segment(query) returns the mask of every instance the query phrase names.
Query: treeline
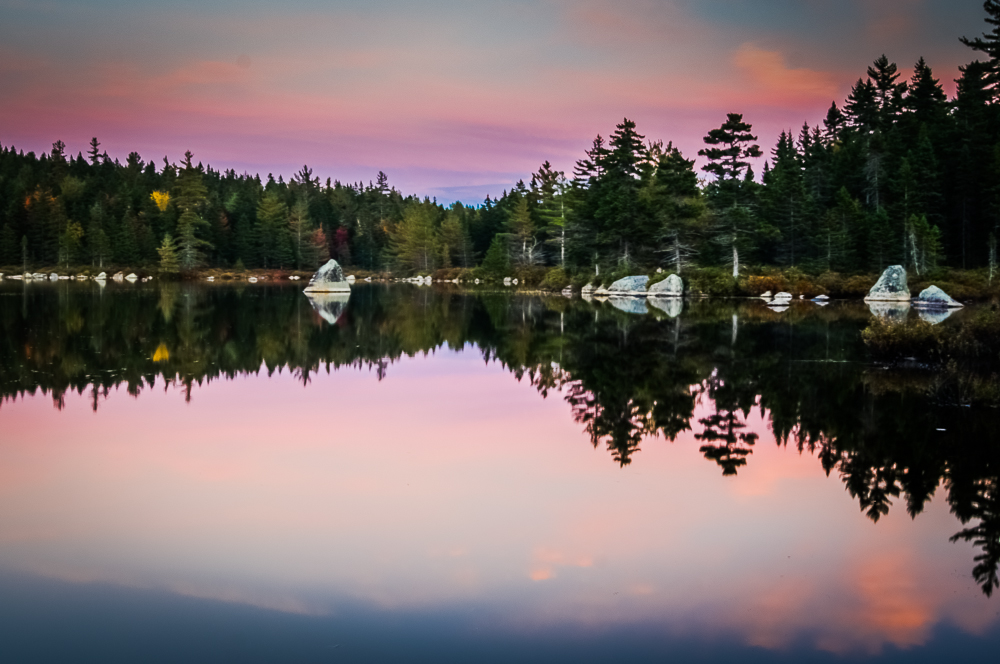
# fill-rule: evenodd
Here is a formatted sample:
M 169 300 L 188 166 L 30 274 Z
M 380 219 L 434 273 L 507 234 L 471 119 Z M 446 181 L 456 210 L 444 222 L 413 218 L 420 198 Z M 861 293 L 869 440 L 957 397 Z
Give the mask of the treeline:
M 919 275 L 944 266 L 995 271 L 1000 187 L 1000 1 L 985 2 L 990 33 L 962 41 L 984 57 L 959 68 L 956 96 L 950 98 L 922 58 L 908 79 L 884 55 L 875 61 L 841 105 L 833 104 L 822 122 L 782 133 L 758 179 L 750 162 L 763 155 L 749 122 L 735 112 L 705 136 L 706 182 L 699 179 L 694 163 L 669 142 L 647 140 L 627 118 L 606 139 L 599 135 L 569 176 L 545 163 L 528 180 L 475 208 L 456 203 L 449 207 L 395 191 L 382 171 L 374 183 L 320 182 L 306 166 L 288 182 L 195 165 L 189 152 L 181 164 L 147 162 L 133 151 L 123 164 L 102 152 L 95 137 L 87 154 L 68 155 L 61 140 L 42 156 L 0 147 L 0 265 L 134 265 L 181 271 L 207 267 L 310 269 L 331 255 L 343 264 L 365 269 L 428 273 L 444 268 L 479 268 L 486 277 L 532 266 L 558 267 L 570 274 L 599 271 L 605 275 L 662 267 L 681 273 L 695 266 L 727 266 L 735 277 L 749 266 L 791 267 L 816 273 L 873 271 L 901 263 Z

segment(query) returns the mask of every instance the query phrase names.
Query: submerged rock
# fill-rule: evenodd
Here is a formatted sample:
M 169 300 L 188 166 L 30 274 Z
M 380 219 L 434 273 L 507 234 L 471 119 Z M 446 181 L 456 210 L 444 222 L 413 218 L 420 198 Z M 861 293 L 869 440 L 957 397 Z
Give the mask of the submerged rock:
M 909 301 L 911 296 L 907 284 L 907 275 L 905 269 L 898 264 L 887 268 L 865 298 L 865 302 L 892 302 Z
M 659 282 L 650 287 L 648 293 L 651 296 L 666 297 L 683 297 L 684 285 L 682 280 L 677 274 L 672 274 L 665 279 Z
M 681 314 L 683 310 L 683 300 L 676 297 L 668 297 L 664 298 L 658 297 L 653 297 L 648 300 L 649 305 L 662 311 L 672 318 L 675 318 Z
M 350 286 L 344 276 L 342 269 L 336 261 L 331 259 L 315 273 L 304 290 L 307 293 L 350 293 Z
M 307 293 L 306 296 L 313 308 L 322 319 L 332 325 L 336 324 L 345 311 L 350 296 L 349 292 L 315 292 L 311 293 Z
M 640 297 L 629 296 L 623 297 L 615 297 L 610 300 L 612 306 L 626 313 L 633 314 L 643 315 L 648 313 L 645 299 Z
M 887 321 L 896 323 L 905 321 L 908 316 L 910 309 L 910 305 L 908 301 L 869 301 L 868 305 L 872 314 Z
M 949 296 L 942 290 L 936 286 L 932 285 L 922 291 L 916 300 L 914 300 L 914 304 L 921 307 L 942 308 L 960 308 L 964 306 Z
M 645 295 L 649 278 L 650 277 L 644 276 L 629 276 L 614 282 L 608 290 L 609 295 Z

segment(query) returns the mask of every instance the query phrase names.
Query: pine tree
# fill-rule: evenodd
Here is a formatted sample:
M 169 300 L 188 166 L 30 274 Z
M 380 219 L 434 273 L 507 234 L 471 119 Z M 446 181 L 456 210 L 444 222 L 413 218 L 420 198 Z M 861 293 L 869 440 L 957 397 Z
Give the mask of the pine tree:
M 160 271 L 169 274 L 176 273 L 180 271 L 179 253 L 177 244 L 169 233 L 164 236 L 160 247 L 157 250 L 159 256 L 160 266 Z
M 807 243 L 812 237 L 811 230 L 808 226 L 808 202 L 803 180 L 801 155 L 797 151 L 791 135 L 783 131 L 773 152 L 773 166 L 765 179 L 764 197 L 767 203 L 765 219 L 782 231 L 779 247 L 779 258 L 782 263 L 795 267 L 807 257 Z
M 100 157 L 100 152 L 99 148 L 100 144 L 97 138 L 93 137 L 90 142 L 90 148 L 88 152 L 89 160 L 90 158 L 91 165 L 96 166 L 98 165 Z
M 986 81 L 986 88 L 990 93 L 991 97 L 996 97 L 1000 92 L 1000 0 L 985 0 L 984 9 L 987 15 L 984 21 L 992 27 L 989 32 L 983 33 L 980 37 L 970 38 L 965 37 L 959 38 L 961 42 L 975 51 L 981 52 L 988 56 Z
M 180 213 L 177 223 L 178 258 L 180 269 L 184 271 L 191 271 L 203 265 L 205 257 L 202 250 L 213 247 L 209 242 L 198 236 L 198 231 L 209 225 L 201 215 L 201 211 L 207 200 L 207 190 L 202 180 L 202 170 L 200 166 L 196 167 L 192 164 L 192 153 L 187 150 L 181 170 L 175 185 L 174 203 Z
M 540 258 L 539 251 L 539 243 L 536 233 L 536 227 L 529 208 L 528 196 L 518 195 L 517 200 L 509 213 L 506 228 L 514 247 L 517 264 L 524 266 L 535 264 Z
M 507 248 L 505 243 L 499 235 L 494 237 L 492 242 L 482 261 L 481 268 L 485 273 L 493 277 L 501 277 L 509 273 L 510 269 L 510 262 Z
M 276 191 L 270 191 L 264 194 L 257 209 L 256 242 L 258 249 L 258 259 L 257 263 L 265 268 L 277 268 L 291 263 L 292 257 L 289 251 L 288 223 L 289 215 L 288 209 Z
M 410 206 L 404 213 L 403 219 L 396 228 L 391 240 L 390 248 L 400 268 L 412 272 L 430 273 L 435 269 L 439 254 L 437 233 L 435 227 L 435 207 L 428 200 L 423 203 Z
M 319 261 L 319 257 L 313 236 L 314 230 L 306 199 L 302 195 L 293 207 L 288 217 L 289 234 L 292 241 L 294 258 L 296 269 L 300 270 L 304 268 L 315 269 Z
M 16 233 L 10 223 L 5 223 L 0 231 L 0 265 L 13 265 L 17 263 L 18 259 L 18 246 Z
M 698 154 L 707 157 L 709 163 L 702 167 L 704 171 L 715 174 L 717 178 L 711 189 L 711 198 L 716 209 L 715 241 L 731 251 L 733 279 L 738 278 L 740 269 L 740 251 L 747 251 L 752 245 L 751 238 L 754 221 L 752 213 L 744 204 L 743 193 L 752 185 L 752 170 L 747 159 L 759 158 L 762 154 L 758 145 L 754 143 L 758 138 L 751 133 L 752 125 L 744 122 L 741 114 L 729 113 L 726 121 L 720 128 L 711 130 L 704 140 L 710 146 L 724 145 L 700 150 Z
M 655 171 L 643 191 L 643 198 L 658 228 L 658 233 L 665 264 L 671 267 L 677 274 L 681 274 L 694 264 L 706 217 L 706 210 L 698 185 L 697 176 L 694 170 L 694 161 L 685 159 L 677 148 L 669 143 L 658 159 Z

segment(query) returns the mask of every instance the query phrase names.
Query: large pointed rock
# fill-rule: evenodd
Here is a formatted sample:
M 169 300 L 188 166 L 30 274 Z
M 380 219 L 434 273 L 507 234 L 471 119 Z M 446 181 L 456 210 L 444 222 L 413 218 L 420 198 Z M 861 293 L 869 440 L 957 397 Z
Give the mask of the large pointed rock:
M 907 275 L 905 269 L 898 264 L 887 268 L 865 298 L 865 302 L 908 302 L 911 298 L 907 282 Z
M 331 259 L 315 273 L 304 290 L 307 293 L 350 293 L 350 286 L 343 273 L 342 269 L 336 261 Z
M 922 291 L 918 297 L 913 303 L 919 307 L 940 308 L 960 308 L 964 306 L 949 296 L 941 289 L 936 286 L 932 285 Z
M 677 274 L 672 274 L 666 279 L 658 282 L 650 287 L 648 292 L 649 296 L 668 297 L 682 297 L 684 288 L 682 279 Z
M 608 289 L 608 294 L 612 296 L 623 296 L 646 295 L 646 292 L 649 276 L 631 276 L 615 281 Z
M 305 295 L 314 309 L 321 318 L 332 325 L 335 325 L 346 309 L 350 297 L 350 293 L 338 292 L 315 292 Z

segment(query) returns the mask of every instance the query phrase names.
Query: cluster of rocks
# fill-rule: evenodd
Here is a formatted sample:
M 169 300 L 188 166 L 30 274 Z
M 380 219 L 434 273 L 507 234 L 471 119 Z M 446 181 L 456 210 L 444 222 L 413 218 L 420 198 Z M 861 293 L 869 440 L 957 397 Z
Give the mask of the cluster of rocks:
M 617 280 L 608 287 L 595 288 L 592 282 L 583 287 L 581 293 L 586 296 L 618 298 L 625 297 L 683 297 L 684 291 L 684 285 L 682 279 L 677 274 L 671 274 L 665 279 L 649 286 L 649 277 L 644 275 L 636 276 L 630 276 Z
M 760 295 L 760 296 L 771 310 L 780 313 L 788 310 L 792 302 L 795 298 L 791 293 L 785 292 L 781 292 L 774 294 L 768 291 Z M 824 294 L 811 299 L 810 301 L 819 306 L 825 306 L 829 304 L 829 297 Z M 798 300 L 805 300 L 805 296 L 800 294 Z
M 916 309 L 920 318 L 932 324 L 940 323 L 964 305 L 952 298 L 939 287 L 932 285 L 925 289 L 915 298 L 911 297 L 905 269 L 899 264 L 886 269 L 865 299 L 874 315 L 895 322 L 904 321 L 908 316 L 911 306 Z
M 80 281 L 92 280 L 101 284 L 105 284 L 108 278 L 106 273 L 102 272 L 95 276 L 90 276 L 81 274 L 75 275 L 61 275 L 54 272 L 47 275 L 43 273 L 32 273 L 26 272 L 22 274 L 10 275 L 6 279 L 28 281 L 58 281 L 62 280 L 67 281 L 71 280 Z M 131 283 L 139 282 L 144 283 L 152 280 L 153 276 L 139 277 L 133 272 L 126 276 L 123 272 L 119 272 L 111 277 L 113 281 L 120 282 L 127 281 Z M 4 275 L 0 273 L 0 279 L 4 279 Z

